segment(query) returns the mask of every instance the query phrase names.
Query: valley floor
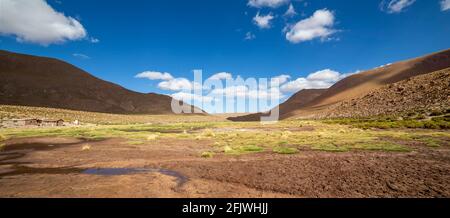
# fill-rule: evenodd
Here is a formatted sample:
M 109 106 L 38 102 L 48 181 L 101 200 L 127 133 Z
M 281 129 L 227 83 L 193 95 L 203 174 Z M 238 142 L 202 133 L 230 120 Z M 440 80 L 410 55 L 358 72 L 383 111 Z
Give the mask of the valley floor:
M 265 125 L 258 123 L 236 123 L 226 122 L 167 124 L 163 125 L 109 125 L 54 128 L 1 129 L 0 133 L 4 139 L 0 157 L 0 197 L 296 197 L 450 197 L 450 130 L 402 129 L 362 129 L 344 125 L 322 123 L 318 121 L 284 121 L 277 124 Z

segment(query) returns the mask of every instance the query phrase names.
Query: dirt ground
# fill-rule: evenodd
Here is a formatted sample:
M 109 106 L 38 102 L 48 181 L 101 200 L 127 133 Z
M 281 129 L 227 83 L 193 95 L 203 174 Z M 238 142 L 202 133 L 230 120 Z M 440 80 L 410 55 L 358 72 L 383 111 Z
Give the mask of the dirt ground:
M 211 158 L 201 158 L 198 154 L 203 149 L 208 148 L 208 140 L 162 139 L 140 145 L 130 145 L 125 139 L 115 138 L 94 141 L 85 139 L 54 137 L 39 137 L 33 138 L 13 139 L 6 141 L 6 145 L 0 153 L 0 197 L 297 197 L 450 197 L 450 147 L 431 148 L 417 144 L 407 144 L 415 148 L 413 152 L 386 152 L 356 151 L 339 153 L 305 150 L 293 155 L 284 155 L 267 152 L 242 155 L 231 155 L 219 154 Z

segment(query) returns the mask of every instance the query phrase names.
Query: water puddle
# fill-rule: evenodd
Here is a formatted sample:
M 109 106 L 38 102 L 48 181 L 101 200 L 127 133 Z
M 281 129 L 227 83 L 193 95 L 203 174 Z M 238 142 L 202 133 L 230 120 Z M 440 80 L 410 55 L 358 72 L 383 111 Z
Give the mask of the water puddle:
M 182 174 L 178 172 L 166 169 L 156 168 L 89 168 L 85 169 L 81 168 L 66 167 L 58 168 L 35 168 L 21 165 L 17 165 L 13 163 L 7 163 L 10 164 L 14 164 L 11 171 L 0 173 L 0 179 L 3 177 L 30 174 L 46 174 L 57 175 L 78 174 L 108 176 L 135 175 L 135 174 L 158 173 L 172 177 L 176 179 L 177 187 L 180 187 L 185 184 L 188 180 L 188 178 Z
M 178 172 L 166 169 L 154 168 L 90 168 L 80 172 L 83 174 L 93 175 L 110 176 L 131 175 L 135 174 L 154 173 L 158 173 L 172 177 L 176 178 L 177 186 L 181 186 L 187 182 L 188 178 L 180 173 Z
M 13 144 L 3 147 L 0 153 L 0 167 L 1 165 L 0 179 L 10 176 L 27 175 L 35 175 L 44 174 L 57 175 L 80 174 L 88 175 L 111 176 L 132 175 L 137 174 L 158 173 L 175 178 L 177 185 L 177 189 L 183 185 L 188 181 L 189 178 L 178 172 L 166 169 L 158 168 L 86 168 L 68 167 L 46 168 L 37 168 L 26 166 L 27 162 L 14 161 L 25 156 L 29 151 L 46 151 L 60 148 L 73 145 L 79 145 L 84 142 L 77 142 L 75 143 L 62 143 L 58 144 L 36 143 Z
M 13 144 L 3 147 L 2 151 L 5 152 L 23 150 L 42 151 L 54 150 L 60 147 L 65 144 L 57 144 L 53 145 L 45 143 L 24 143 L 22 144 Z M 70 145 L 72 144 L 68 144 L 66 145 Z

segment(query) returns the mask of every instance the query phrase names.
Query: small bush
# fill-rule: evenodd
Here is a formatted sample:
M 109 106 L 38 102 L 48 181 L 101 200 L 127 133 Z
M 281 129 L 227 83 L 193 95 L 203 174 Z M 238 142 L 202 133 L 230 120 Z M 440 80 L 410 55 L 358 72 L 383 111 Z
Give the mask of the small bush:
M 152 134 L 148 136 L 147 139 L 148 140 L 150 141 L 155 140 L 159 138 L 159 135 L 155 134 Z
M 87 151 L 91 149 L 91 146 L 88 144 L 86 144 L 82 146 L 82 151 Z
M 295 148 L 283 147 L 275 147 L 274 149 L 273 147 L 273 152 L 280 154 L 294 154 L 298 152 L 299 151 Z
M 229 146 L 224 146 L 223 149 L 224 153 L 232 153 L 233 151 L 233 149 Z
M 418 121 L 414 120 L 407 120 L 399 122 L 400 126 L 408 128 L 424 128 L 424 126 L 423 122 Z
M 254 145 L 249 145 L 245 146 L 241 146 L 240 149 L 241 151 L 248 152 L 260 152 L 264 150 L 264 149 L 258 146 Z
M 201 155 L 202 158 L 213 158 L 214 154 L 213 152 L 205 151 L 207 152 L 202 152 Z
M 216 135 L 213 130 L 209 129 L 207 129 L 203 131 L 203 136 L 208 137 L 215 137 Z

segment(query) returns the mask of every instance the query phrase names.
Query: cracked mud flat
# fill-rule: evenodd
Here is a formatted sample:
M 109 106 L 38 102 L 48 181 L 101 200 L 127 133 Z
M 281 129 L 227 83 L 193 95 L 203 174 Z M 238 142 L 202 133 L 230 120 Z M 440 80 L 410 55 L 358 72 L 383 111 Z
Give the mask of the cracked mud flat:
M 52 137 L 35 138 L 15 139 L 7 141 L 7 145 L 0 153 L 0 197 L 450 197 L 450 151 L 449 147 L 432 148 L 410 144 L 415 148 L 413 152 L 404 153 L 376 152 L 349 152 L 337 153 L 313 151 L 303 151 L 295 155 L 281 155 L 270 153 L 261 153 L 237 156 L 227 155 L 218 155 L 211 159 L 200 158 L 198 153 L 209 147 L 208 142 L 178 139 L 163 139 L 141 145 L 129 145 L 125 139 L 118 138 L 92 141 L 83 139 Z M 81 149 L 88 143 L 90 150 Z

